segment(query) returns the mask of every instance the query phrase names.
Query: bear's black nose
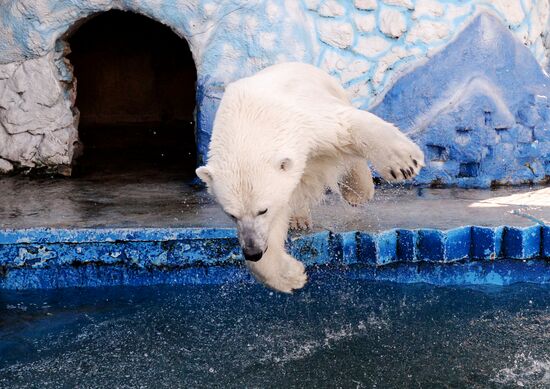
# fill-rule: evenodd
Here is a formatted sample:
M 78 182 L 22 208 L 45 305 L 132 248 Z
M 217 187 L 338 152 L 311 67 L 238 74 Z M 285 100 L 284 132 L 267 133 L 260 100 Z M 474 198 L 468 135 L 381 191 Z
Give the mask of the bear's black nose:
M 263 256 L 263 252 L 261 251 L 243 251 L 243 252 L 245 259 L 245 260 L 255 262 L 259 261 L 262 257 Z

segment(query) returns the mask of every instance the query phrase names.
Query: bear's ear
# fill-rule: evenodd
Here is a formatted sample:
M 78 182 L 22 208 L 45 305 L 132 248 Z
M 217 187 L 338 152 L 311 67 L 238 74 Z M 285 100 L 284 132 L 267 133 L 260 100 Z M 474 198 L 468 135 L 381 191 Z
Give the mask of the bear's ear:
M 284 171 L 288 171 L 292 168 L 293 164 L 291 159 L 289 158 L 284 158 L 279 161 L 279 166 L 280 170 Z
M 196 169 L 196 173 L 199 178 L 206 184 L 210 186 L 213 180 L 213 178 L 211 170 L 206 166 L 203 166 Z

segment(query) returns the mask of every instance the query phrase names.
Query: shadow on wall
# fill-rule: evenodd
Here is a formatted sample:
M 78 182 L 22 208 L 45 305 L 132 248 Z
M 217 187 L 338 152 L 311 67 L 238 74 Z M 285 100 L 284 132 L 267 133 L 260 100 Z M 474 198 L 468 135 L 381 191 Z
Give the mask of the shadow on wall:
M 77 162 L 76 174 L 105 169 L 133 170 L 144 166 L 183 169 L 190 172 L 195 168 L 196 150 L 194 127 L 196 68 L 187 42 L 180 38 L 167 27 L 144 16 L 121 11 L 111 11 L 97 15 L 84 23 L 69 39 L 72 52 L 69 56 L 77 81 L 77 93 L 76 106 L 80 113 L 79 136 L 83 146 L 83 153 Z

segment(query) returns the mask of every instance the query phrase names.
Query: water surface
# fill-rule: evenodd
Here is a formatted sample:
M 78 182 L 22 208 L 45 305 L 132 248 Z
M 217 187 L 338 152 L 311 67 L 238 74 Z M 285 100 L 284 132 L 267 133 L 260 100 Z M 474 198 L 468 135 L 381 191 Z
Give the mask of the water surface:
M 316 275 L 305 289 L 291 296 L 271 292 L 258 285 L 123 287 L 50 291 L 0 292 L 0 388 L 113 387 L 126 388 L 195 387 L 380 387 L 550 387 L 550 286 L 519 284 L 506 287 L 439 287 L 422 284 L 401 284 L 366 282 L 331 273 Z

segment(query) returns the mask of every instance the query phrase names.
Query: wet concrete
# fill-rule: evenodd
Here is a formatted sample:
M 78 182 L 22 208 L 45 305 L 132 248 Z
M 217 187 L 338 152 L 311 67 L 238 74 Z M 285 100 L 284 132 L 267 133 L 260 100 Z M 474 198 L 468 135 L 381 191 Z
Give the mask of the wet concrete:
M 32 178 L 20 176 L 0 178 L 0 229 L 16 229 L 38 227 L 76 227 L 80 228 L 109 227 L 232 227 L 232 223 L 206 193 L 191 184 L 191 176 L 173 170 L 138 169 L 124 173 L 108 170 L 75 178 Z M 353 208 L 330 194 L 326 201 L 313 210 L 314 230 L 328 229 L 334 231 L 362 230 L 379 231 L 394 228 L 433 228 L 446 229 L 466 225 L 496 226 L 500 225 L 527 226 L 539 223 L 550 223 L 550 187 L 521 187 L 492 190 L 439 189 L 407 188 L 397 186 L 380 188 L 377 192 L 374 200 L 364 206 Z

